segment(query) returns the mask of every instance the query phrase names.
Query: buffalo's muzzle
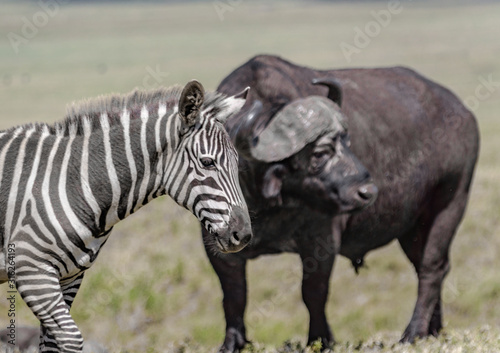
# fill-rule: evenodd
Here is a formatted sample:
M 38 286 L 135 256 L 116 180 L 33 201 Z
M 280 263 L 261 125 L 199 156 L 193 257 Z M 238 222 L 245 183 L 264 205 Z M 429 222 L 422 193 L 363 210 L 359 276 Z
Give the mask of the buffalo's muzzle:
M 375 200 L 378 194 L 378 189 L 374 184 L 370 183 L 371 184 L 364 185 L 358 189 L 358 195 L 360 199 L 365 200 L 368 202 Z

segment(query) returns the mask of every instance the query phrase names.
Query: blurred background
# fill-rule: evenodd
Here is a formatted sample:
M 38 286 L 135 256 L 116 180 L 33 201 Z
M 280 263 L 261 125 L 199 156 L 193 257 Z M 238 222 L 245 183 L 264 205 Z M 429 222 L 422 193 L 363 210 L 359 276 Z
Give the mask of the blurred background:
M 78 1 L 48 0 L 30 1 L 0 0 L 0 129 L 34 121 L 53 122 L 64 118 L 66 106 L 71 102 L 113 92 L 126 93 L 137 87 L 148 89 L 185 83 L 193 77 L 201 81 L 207 90 L 213 90 L 224 77 L 256 54 L 277 54 L 297 64 L 323 69 L 405 65 L 454 91 L 477 116 L 481 132 L 481 153 L 467 213 L 452 246 L 452 266 L 443 291 L 445 328 L 450 332 L 486 331 L 500 327 L 500 233 L 500 119 L 500 1 L 253 1 L 249 0 L 187 1 Z M 94 266 L 88 272 L 72 310 L 73 317 L 85 337 L 101 342 L 113 351 L 161 351 L 190 343 L 207 352 L 222 342 L 225 327 L 220 286 L 204 252 L 198 223 L 193 216 L 165 198 L 158 200 L 118 225 Z M 416 297 L 416 278 L 413 268 L 395 243 L 367 255 L 365 268 L 357 276 L 347 260 L 338 257 L 331 283 L 328 317 L 338 341 L 356 343 L 375 336 L 395 344 L 410 319 Z M 259 258 L 249 264 L 249 304 L 247 310 L 248 337 L 262 345 L 279 346 L 287 339 L 306 341 L 308 317 L 300 295 L 301 259 L 293 254 Z M 18 296 L 17 307 L 17 325 L 38 325 L 37 321 Z M 7 322 L 6 285 L 0 288 L 0 326 Z M 278 304 L 269 305 L 269 299 L 281 293 L 284 299 Z M 297 274 L 296 282 L 288 281 L 290 270 Z M 493 336 L 500 350 L 499 330 Z

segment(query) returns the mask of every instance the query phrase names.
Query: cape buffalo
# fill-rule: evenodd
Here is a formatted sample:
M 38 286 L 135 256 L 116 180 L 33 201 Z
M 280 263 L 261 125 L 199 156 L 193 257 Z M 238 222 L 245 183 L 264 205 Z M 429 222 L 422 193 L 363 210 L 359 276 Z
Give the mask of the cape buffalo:
M 308 343 L 319 339 L 328 346 L 335 341 L 325 315 L 330 275 L 336 253 L 350 259 L 356 269 L 362 265 L 365 254 L 396 239 L 418 274 L 418 296 L 412 318 L 402 336 L 402 342 L 413 342 L 418 336 L 437 335 L 442 327 L 441 308 L 441 286 L 449 268 L 448 254 L 451 242 L 464 213 L 479 148 L 479 134 L 475 118 L 450 91 L 409 69 L 401 67 L 368 69 L 318 70 L 298 66 L 274 56 L 257 56 L 238 68 L 222 81 L 217 90 L 231 95 L 250 85 L 251 89 L 245 108 L 225 124 L 240 154 L 240 181 L 253 221 L 254 239 L 251 245 L 239 253 L 219 256 L 207 251 L 210 260 L 220 280 L 224 294 L 223 305 L 227 324 L 225 340 L 220 352 L 236 352 L 247 343 L 244 321 L 247 291 L 245 273 L 246 261 L 260 255 L 284 252 L 299 253 L 303 264 L 302 297 L 310 315 Z M 327 97 L 332 103 L 324 110 L 320 105 L 326 105 L 322 97 Z M 325 122 L 327 113 L 332 115 L 329 123 Z M 364 165 L 374 179 L 372 184 Z

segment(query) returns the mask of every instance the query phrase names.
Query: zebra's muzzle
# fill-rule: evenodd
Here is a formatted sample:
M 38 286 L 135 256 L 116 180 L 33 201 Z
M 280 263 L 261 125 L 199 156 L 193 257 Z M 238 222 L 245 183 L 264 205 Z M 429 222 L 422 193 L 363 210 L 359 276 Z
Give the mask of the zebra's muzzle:
M 251 242 L 252 234 L 247 234 L 242 237 L 236 233 L 232 235 L 226 240 L 217 234 L 215 234 L 215 242 L 219 250 L 223 253 L 234 253 L 240 251 Z
M 225 253 L 229 252 L 226 249 L 226 248 L 223 244 L 220 238 L 216 235 L 216 243 L 218 247 L 221 252 Z
M 209 232 L 215 239 L 215 243 L 220 251 L 223 253 L 233 253 L 241 250 L 250 243 L 253 235 L 252 234 L 250 220 L 247 212 L 240 207 L 234 207 L 231 216 L 230 221 L 226 229 L 222 230 L 214 231 L 212 227 L 208 227 Z

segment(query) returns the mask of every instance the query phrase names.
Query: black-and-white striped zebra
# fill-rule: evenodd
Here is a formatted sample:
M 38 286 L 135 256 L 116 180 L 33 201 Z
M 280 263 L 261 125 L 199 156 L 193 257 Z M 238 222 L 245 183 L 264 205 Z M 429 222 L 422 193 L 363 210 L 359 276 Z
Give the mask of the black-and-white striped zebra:
M 228 98 L 216 92 L 205 94 L 200 82 L 192 81 L 183 88 L 162 89 L 152 92 L 134 92 L 130 95 L 105 97 L 83 103 L 73 108 L 64 122 L 53 125 L 40 124 L 17 127 L 0 133 L 0 282 L 14 283 L 22 297 L 41 323 L 40 351 L 45 352 L 81 352 L 83 339 L 69 312 L 86 270 L 92 265 L 115 224 L 158 196 L 168 194 L 179 204 L 190 210 L 213 236 L 213 247 L 223 252 L 240 251 L 251 240 L 251 230 L 247 207 L 238 183 L 238 156 L 223 126 L 226 119 L 242 107 L 246 93 Z

